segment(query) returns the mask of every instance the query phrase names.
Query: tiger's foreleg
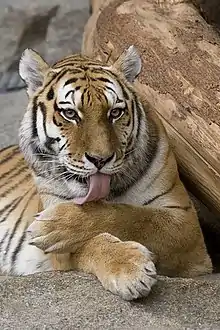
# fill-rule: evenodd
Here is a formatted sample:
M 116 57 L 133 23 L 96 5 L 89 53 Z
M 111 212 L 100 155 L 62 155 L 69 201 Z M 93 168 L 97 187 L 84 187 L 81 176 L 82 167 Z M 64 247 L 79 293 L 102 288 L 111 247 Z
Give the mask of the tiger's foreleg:
M 194 276 L 212 272 L 211 262 L 206 250 L 203 238 L 194 209 L 176 209 L 145 207 L 117 204 L 95 203 L 91 202 L 79 207 L 71 203 L 62 203 L 54 207 L 49 208 L 42 212 L 29 229 L 32 236 L 32 243 L 47 252 L 63 253 L 71 252 L 71 263 L 70 268 L 83 270 L 97 276 L 105 288 L 120 295 L 125 299 L 132 299 L 147 295 L 155 281 L 155 269 L 151 252 L 153 252 L 158 272 L 165 275 L 174 276 Z

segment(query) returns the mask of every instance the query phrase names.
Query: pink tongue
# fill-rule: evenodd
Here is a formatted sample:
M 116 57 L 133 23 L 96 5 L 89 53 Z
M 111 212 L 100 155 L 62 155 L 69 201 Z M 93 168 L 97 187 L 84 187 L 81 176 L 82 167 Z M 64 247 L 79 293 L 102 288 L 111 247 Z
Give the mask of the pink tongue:
M 81 205 L 87 202 L 97 200 L 104 198 L 109 194 L 110 188 L 110 177 L 111 176 L 99 173 L 97 174 L 91 175 L 89 179 L 89 190 L 86 196 L 84 197 L 75 198 L 74 201 L 76 204 L 80 204 Z

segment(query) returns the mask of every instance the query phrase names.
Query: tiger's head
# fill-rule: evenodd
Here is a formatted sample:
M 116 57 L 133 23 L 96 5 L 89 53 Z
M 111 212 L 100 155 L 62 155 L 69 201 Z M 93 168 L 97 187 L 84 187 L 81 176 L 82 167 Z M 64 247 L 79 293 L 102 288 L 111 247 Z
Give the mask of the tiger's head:
M 135 145 L 142 129 L 140 122 L 145 113 L 132 87 L 132 83 L 141 70 L 141 60 L 135 48 L 131 45 L 111 66 L 79 55 L 68 56 L 51 67 L 41 58 L 39 54 L 29 49 L 25 50 L 21 59 L 19 68 L 22 79 L 26 82 L 29 101 L 28 108 L 23 120 L 20 132 L 20 145 L 25 157 L 31 166 L 41 170 L 47 159 L 56 160 L 57 166 L 57 173 L 64 172 L 74 179 L 83 180 L 97 173 L 113 176 L 121 172 L 128 174 L 129 166 L 129 156 L 134 151 Z

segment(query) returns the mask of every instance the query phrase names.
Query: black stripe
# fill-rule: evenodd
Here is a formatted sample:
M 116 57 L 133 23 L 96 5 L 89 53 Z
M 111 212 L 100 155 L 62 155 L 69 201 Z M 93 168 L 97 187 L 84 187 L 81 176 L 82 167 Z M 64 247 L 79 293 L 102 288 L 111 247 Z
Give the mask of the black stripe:
M 81 57 L 77 56 L 69 56 L 60 61 L 56 62 L 53 66 L 54 69 L 60 68 L 63 66 L 67 66 L 67 64 L 73 66 L 75 66 L 75 70 L 79 68 L 79 69 L 82 68 L 83 65 L 89 66 L 93 66 L 94 65 L 98 67 L 100 67 L 101 61 L 100 63 L 96 61 L 92 61 L 91 58 L 85 56 Z
M 80 76 L 80 78 L 79 76 L 77 80 L 85 81 L 87 78 L 84 76 Z M 90 77 L 90 79 L 91 79 L 91 78 Z
M 60 147 L 59 151 L 61 152 L 66 145 L 68 144 L 68 141 L 67 141 Z
M 29 173 L 22 178 L 22 179 L 17 181 L 16 184 L 11 187 L 7 189 L 2 193 L 1 193 L 0 197 L 2 198 L 6 196 L 20 185 L 25 181 L 29 180 L 27 179 L 32 177 L 31 176 Z
M 104 98 L 107 105 L 108 105 L 109 100 L 108 100 L 107 96 L 103 93 L 103 89 L 98 87 L 95 88 L 96 92 L 96 96 L 100 101 L 102 97 L 103 98 Z
M 173 190 L 176 184 L 177 179 L 177 175 L 174 181 L 170 187 L 165 191 L 153 197 L 149 200 L 144 203 L 143 205 L 146 205 L 144 206 L 148 205 L 157 199 L 164 196 L 169 193 Z
M 46 140 L 45 145 L 48 150 L 53 152 L 54 151 L 52 147 L 52 146 L 57 140 L 57 138 L 53 138 L 48 136 L 46 126 L 46 107 L 44 103 L 40 102 L 39 101 L 39 106 L 43 116 L 43 125 L 44 131 L 46 138 Z
M 97 77 L 93 80 L 98 80 L 103 82 L 112 84 L 113 86 L 113 82 L 108 79 L 104 77 Z M 95 72 L 94 70 L 93 72 Z
M 131 97 L 130 97 L 126 89 L 128 88 L 124 85 L 123 84 L 120 80 L 120 79 L 117 75 L 112 72 L 109 71 L 108 73 L 115 78 L 116 81 L 119 85 L 122 90 L 123 93 L 126 100 L 129 100 L 132 96 L 131 94 Z M 128 90 L 130 91 L 128 92 L 131 92 L 133 95 L 133 91 Z
M 130 116 L 129 115 L 127 122 L 124 126 L 129 127 L 130 126 L 131 120 Z M 122 108 L 125 110 L 125 113 L 127 116 L 128 112 L 126 108 Z M 120 109 L 121 109 L 121 108 L 120 107 Z
M 105 86 L 105 88 L 111 91 L 117 96 L 116 92 L 110 87 L 109 86 Z
M 67 69 L 69 66 L 69 69 L 73 69 L 75 67 L 75 63 L 73 61 L 69 60 L 67 60 L 67 61 L 61 64 L 56 65 L 56 69 Z M 77 73 L 79 73 L 78 71 Z M 70 68 L 71 67 L 73 68 Z
M 122 90 L 124 96 L 127 101 L 128 99 L 129 101 L 130 97 L 127 91 L 126 90 L 125 86 L 123 86 L 123 85 L 118 79 L 117 83 L 121 86 L 120 87 Z
M 8 149 L 10 149 L 15 150 L 11 148 L 15 148 L 15 149 L 19 146 L 15 145 L 12 145 L 10 146 L 5 147 L 0 150 L 0 154 L 4 152 Z
M 37 101 L 38 97 L 36 95 L 33 100 L 32 116 L 32 138 L 34 138 L 38 137 L 37 128 L 37 112 L 38 106 Z
M 5 241 L 9 234 L 9 230 L 7 230 L 5 234 L 1 240 L 0 243 L 0 254 L 2 250 L 2 247 Z
M 51 160 L 51 156 L 55 156 L 55 154 L 53 153 L 46 152 L 43 150 L 42 149 L 39 145 L 36 145 L 36 143 L 31 143 L 30 145 L 32 153 L 33 154 L 35 154 L 35 157 L 40 161 L 42 161 Z M 35 170 L 35 166 L 36 162 L 35 162 L 31 165 L 31 169 Z
M 54 105 L 54 110 L 58 112 L 61 112 L 63 110 L 59 108 L 55 100 Z
M 43 124 L 44 132 L 46 136 L 46 139 L 49 138 L 47 134 L 46 125 L 46 107 L 44 103 L 40 102 L 39 101 L 39 106 L 42 114 L 43 116 Z
M 67 104 L 71 105 L 71 102 L 67 101 L 60 101 L 59 104 L 63 104 L 63 105 Z
M 60 69 L 70 66 L 74 66 L 73 67 L 77 64 L 77 61 L 73 59 L 69 58 L 65 59 L 61 62 L 62 63 L 58 62 L 53 66 L 53 68 L 57 69 L 61 68 Z M 75 69 L 73 70 L 77 73 L 79 73 L 82 71 Z
M 71 59 L 68 58 L 64 59 L 63 59 L 61 63 L 60 61 L 55 63 L 52 68 L 57 69 L 63 69 L 67 67 L 68 66 L 73 66 L 73 61 L 72 63 Z
M 23 216 L 26 210 L 31 199 L 36 195 L 36 191 L 34 191 L 28 199 L 17 221 L 16 222 L 12 232 L 11 233 L 8 242 L 6 250 L 6 256 L 10 246 L 11 242 L 14 236 L 15 232 L 18 227 L 18 226 L 21 222 L 23 218 Z M 11 255 L 12 266 L 13 265 L 14 265 L 17 255 L 20 250 L 21 246 L 22 245 L 26 235 L 26 231 L 24 231 L 23 234 L 20 239 L 19 242 L 14 250 Z
M 126 152 L 129 152 L 130 147 L 133 143 L 134 139 L 138 140 L 137 139 L 137 136 L 134 137 L 133 135 L 135 120 L 135 104 L 133 99 L 132 98 L 131 107 L 132 117 L 132 121 L 131 134 L 129 138 L 128 143 L 126 150 Z M 137 131 L 139 131 L 140 123 L 140 121 L 138 121 L 137 124 Z M 130 124 L 131 119 L 130 119 L 127 125 L 128 127 Z
M 119 103 L 125 102 L 117 97 L 116 103 L 118 104 Z
M 149 128 L 148 135 L 148 140 L 145 156 L 145 173 L 147 172 L 154 160 L 157 155 L 160 137 L 157 125 L 152 121 L 148 121 L 148 130 Z M 140 133 L 139 132 L 137 138 L 138 139 L 140 135 Z M 140 122 L 141 124 L 141 120 L 140 118 Z
M 187 211 L 193 207 L 191 205 L 185 206 L 180 206 L 176 205 L 178 206 L 172 205 L 168 205 L 170 206 L 163 206 L 163 207 L 171 209 L 178 209 L 182 210 Z
M 134 293 L 130 287 L 128 286 L 127 285 L 127 289 L 133 297 Z M 137 288 L 136 289 L 135 287 L 136 291 L 138 291 Z
M 59 79 L 60 79 L 67 73 L 71 70 L 66 69 L 68 70 L 63 69 L 65 70 L 60 71 L 62 72 L 56 73 L 55 73 L 48 83 L 45 85 L 39 93 L 40 94 L 41 92 L 45 91 L 46 88 L 53 82 L 53 83 L 55 86 Z M 54 80 L 56 81 L 53 81 Z
M 108 107 L 109 105 L 109 101 L 106 95 L 104 93 L 102 94 L 104 98 L 107 105 Z
M 75 90 L 71 90 L 67 92 L 65 96 L 66 99 L 72 92 L 74 95 Z
M 154 122 L 149 121 L 148 134 L 146 130 L 146 135 L 142 135 L 139 139 L 135 141 L 134 146 L 135 151 L 132 153 L 132 157 L 130 157 L 128 163 L 125 162 L 125 165 L 122 172 L 120 172 L 113 176 L 112 180 L 110 198 L 114 198 L 122 195 L 135 184 L 136 184 L 138 180 L 144 180 L 144 176 L 148 171 L 154 160 L 157 154 L 158 150 L 158 146 L 160 137 L 158 132 L 157 127 Z M 139 143 L 141 139 L 147 140 L 143 151 L 138 150 Z
M 52 86 L 47 94 L 47 100 L 52 100 L 54 97 L 54 91 Z
M 0 223 L 4 222 L 10 214 L 17 206 L 23 197 L 19 197 L 12 201 L 14 202 L 9 201 L 11 202 L 10 203 L 4 206 L 4 208 L 0 210 L 0 218 L 6 211 L 6 213 L 3 218 L 0 219 Z
M 62 123 L 58 123 L 56 120 L 55 115 L 53 115 L 53 122 L 56 126 L 61 127 L 62 125 Z
M 84 91 L 81 95 L 81 103 L 82 107 L 84 107 L 85 101 L 85 95 L 86 91 Z
M 91 69 L 95 68 L 96 69 L 100 68 L 101 67 L 99 66 L 104 64 L 98 61 L 93 61 L 88 57 L 86 58 L 84 58 L 83 61 L 86 62 L 86 65 L 89 66 L 90 70 Z M 79 65 L 81 65 L 80 63 Z
M 96 74 L 100 74 L 101 76 L 101 78 L 107 79 L 104 77 L 103 76 L 104 74 L 105 76 L 108 75 L 109 71 L 104 69 L 103 67 L 97 66 L 92 66 L 91 68 L 90 66 L 90 71 L 91 69 L 92 73 Z M 99 78 L 98 76 L 97 78 Z
M 141 280 L 140 279 L 140 283 L 146 288 L 149 289 L 149 286 L 146 284 Z M 147 274 L 149 272 L 148 270 Z
M 50 80 L 48 82 L 43 88 L 42 91 L 44 91 L 53 81 L 54 80 L 55 80 L 54 84 L 56 84 L 56 82 L 66 73 L 66 69 L 64 72 L 62 71 L 58 73 L 54 73 L 54 74 Z
M 0 185 L 0 189 L 5 186 L 9 183 L 10 183 L 13 178 L 21 173 L 22 171 L 27 170 L 27 166 L 25 163 L 24 165 L 18 168 L 19 165 L 18 165 L 15 167 L 11 169 L 11 168 L 1 176 L 0 177 L 1 180 L 4 179 L 9 175 L 9 177 L 7 178 L 7 182 Z M 23 164 L 23 159 L 22 162 Z
M 16 247 L 12 254 L 11 259 L 12 269 L 11 267 L 12 274 L 13 272 L 15 267 L 15 263 L 17 256 L 21 249 L 23 243 L 26 237 L 26 233 L 24 230 L 23 234 L 20 239 L 19 242 Z
M 70 84 L 74 83 L 80 78 L 76 77 L 74 77 L 70 79 L 65 82 L 64 86 L 66 86 Z
M 4 262 L 7 257 L 7 253 L 9 250 L 12 240 L 14 237 L 14 235 L 18 227 L 22 220 L 24 212 L 25 212 L 26 208 L 27 207 L 30 200 L 30 198 L 29 198 L 18 219 L 15 223 L 13 230 L 10 232 L 10 236 L 9 236 L 7 244 L 6 249 L 5 248 L 6 253 L 3 258 L 3 260 Z M 32 193 L 31 198 L 33 195 Z
M 133 94 L 132 105 L 135 107 L 134 111 L 134 115 L 136 112 L 137 118 L 137 122 L 138 120 L 137 127 L 138 125 L 137 133 L 135 138 L 137 141 L 140 135 L 141 131 L 140 129 L 139 129 L 141 125 L 141 120 L 143 119 L 142 116 L 142 109 L 140 105 L 136 94 L 134 92 Z M 156 127 L 155 123 L 153 124 L 149 124 L 149 125 L 151 128 L 154 127 L 153 132 L 155 129 L 156 133 L 158 131 Z M 151 133 L 150 135 L 149 133 L 149 137 L 151 137 Z M 151 131 L 150 133 L 152 132 L 152 128 Z
M 135 109 L 137 109 L 136 113 L 137 117 L 137 130 L 135 138 L 136 142 L 138 140 L 141 133 L 141 128 L 140 130 L 142 117 L 141 114 L 141 112 L 139 110 L 141 109 L 137 108 Z
M 4 158 L 4 159 L 0 161 L 0 165 L 1 165 L 12 159 L 14 156 L 20 153 L 20 150 L 18 146 L 16 147 L 18 148 L 13 149 L 11 153 Z
M 87 90 L 87 99 L 88 105 L 89 105 L 91 98 L 91 96 L 89 90 Z

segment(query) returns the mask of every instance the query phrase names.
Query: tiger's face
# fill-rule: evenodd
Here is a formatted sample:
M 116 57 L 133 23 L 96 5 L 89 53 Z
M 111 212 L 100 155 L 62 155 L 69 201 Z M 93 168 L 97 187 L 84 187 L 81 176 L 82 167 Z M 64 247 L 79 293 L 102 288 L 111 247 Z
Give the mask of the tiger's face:
M 67 168 L 79 175 L 86 176 L 93 174 L 97 171 L 108 174 L 112 174 L 118 171 L 122 165 L 126 153 L 133 122 L 131 105 L 130 101 L 126 99 L 120 86 L 113 77 L 102 69 L 101 72 L 97 69 L 80 69 L 76 74 L 66 73 L 56 86 L 50 88 L 49 95 L 53 94 L 53 98 L 46 102 L 47 114 L 49 119 L 43 129 L 40 133 L 42 142 L 47 141 L 46 134 L 50 137 L 56 138 L 50 146 L 51 150 L 56 152 L 61 162 L 63 162 Z
M 137 134 L 138 120 L 138 112 L 136 108 L 137 100 L 130 83 L 140 71 L 140 59 L 135 49 L 131 47 L 111 67 L 81 56 L 70 56 L 57 63 L 50 68 L 37 53 L 29 50 L 24 54 L 20 64 L 20 74 L 27 84 L 29 97 L 29 107 L 26 115 L 31 123 L 31 142 L 35 155 L 42 154 L 57 158 L 61 164 L 70 172 L 80 177 L 87 177 L 98 172 L 110 175 L 117 173 L 121 170 L 126 159 L 134 147 L 135 138 Z

